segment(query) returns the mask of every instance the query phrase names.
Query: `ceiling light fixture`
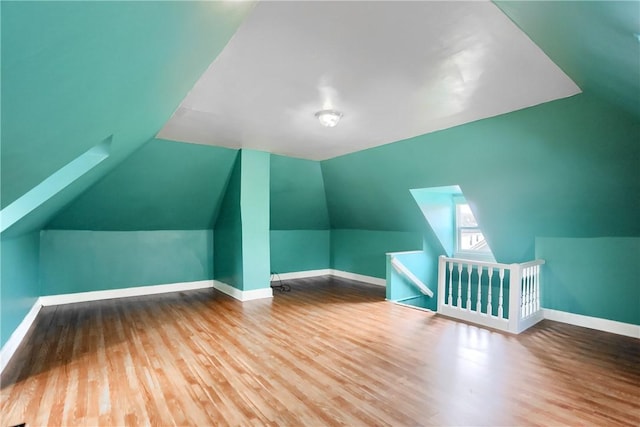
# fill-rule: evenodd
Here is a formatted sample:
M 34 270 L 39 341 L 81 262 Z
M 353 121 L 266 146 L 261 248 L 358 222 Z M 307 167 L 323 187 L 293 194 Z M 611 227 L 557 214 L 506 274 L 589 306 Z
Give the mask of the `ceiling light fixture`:
M 318 111 L 315 115 L 323 126 L 328 127 L 335 127 L 343 116 L 341 112 L 334 110 L 327 109 L 329 110 L 324 110 Z

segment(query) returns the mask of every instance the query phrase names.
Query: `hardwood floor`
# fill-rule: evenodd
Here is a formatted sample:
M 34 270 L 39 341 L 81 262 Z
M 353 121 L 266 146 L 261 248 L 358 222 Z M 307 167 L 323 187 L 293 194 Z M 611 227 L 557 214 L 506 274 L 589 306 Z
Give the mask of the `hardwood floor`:
M 36 324 L 1 378 L 1 422 L 5 426 L 26 422 L 29 426 L 52 425 L 280 425 L 301 426 L 344 425 L 350 426 L 461 425 L 640 425 L 640 340 L 547 321 L 516 337 L 476 327 L 384 301 L 384 289 L 342 279 L 325 277 L 286 282 L 292 286 L 291 293 L 275 293 L 274 299 L 240 303 L 212 289 L 42 308 Z

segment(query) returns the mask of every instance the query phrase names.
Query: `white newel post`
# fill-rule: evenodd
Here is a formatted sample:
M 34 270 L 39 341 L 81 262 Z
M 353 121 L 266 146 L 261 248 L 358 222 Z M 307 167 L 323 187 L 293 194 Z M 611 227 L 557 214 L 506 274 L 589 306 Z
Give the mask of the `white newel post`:
M 519 326 L 522 291 L 522 272 L 520 264 L 514 264 L 516 263 L 510 265 L 509 290 L 509 332 L 516 334 L 519 333 Z
M 445 298 L 446 284 L 446 260 L 444 255 L 439 256 L 438 269 L 438 285 L 437 290 L 438 294 L 437 305 L 437 311 L 440 311 L 441 306 L 444 305 Z

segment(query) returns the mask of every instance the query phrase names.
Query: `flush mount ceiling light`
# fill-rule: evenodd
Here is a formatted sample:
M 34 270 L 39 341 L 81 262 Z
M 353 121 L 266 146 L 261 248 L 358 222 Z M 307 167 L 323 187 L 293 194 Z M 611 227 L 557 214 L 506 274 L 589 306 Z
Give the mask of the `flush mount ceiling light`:
M 343 116 L 341 112 L 334 110 L 322 110 L 315 113 L 315 117 L 317 117 L 321 124 L 326 127 L 335 127 Z

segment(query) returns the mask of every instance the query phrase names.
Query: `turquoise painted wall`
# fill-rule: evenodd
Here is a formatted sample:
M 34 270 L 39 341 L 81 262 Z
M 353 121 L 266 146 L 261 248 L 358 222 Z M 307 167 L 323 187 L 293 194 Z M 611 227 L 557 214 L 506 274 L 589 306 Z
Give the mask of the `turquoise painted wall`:
M 439 243 L 438 252 L 451 256 L 454 254 L 456 233 L 454 225 L 454 221 L 455 211 L 453 199 L 453 194 L 460 194 L 460 188 L 446 187 L 449 191 L 444 191 L 443 187 L 439 187 L 443 190 L 437 189 L 418 189 L 410 190 L 429 226 L 437 238 L 436 241 Z
M 391 257 L 387 255 L 387 278 L 386 299 L 396 301 L 411 298 L 420 297 L 426 303 L 421 307 L 433 310 L 437 309 L 437 255 L 427 252 L 420 251 L 416 252 L 395 253 L 392 255 L 406 267 L 430 289 L 435 293 L 432 298 L 426 297 L 407 279 L 392 268 L 390 263 Z
M 638 74 L 640 59 L 640 50 L 635 36 L 640 30 L 640 2 L 623 0 L 589 1 L 528 1 L 494 0 L 493 2 L 522 29 L 549 58 L 574 80 L 583 91 L 596 94 L 609 102 L 630 112 L 640 119 L 640 81 Z
M 322 173 L 320 162 L 275 155 L 271 155 L 270 178 L 270 227 L 271 271 L 281 273 L 330 268 L 330 226 Z
M 327 269 L 331 268 L 330 255 L 331 248 L 330 241 L 331 232 L 328 230 L 271 230 L 270 235 L 271 259 L 271 271 L 278 273 L 294 272 L 301 271 Z
M 322 167 L 332 228 L 376 230 L 419 230 L 425 220 L 410 193 L 410 189 L 458 184 L 474 210 L 498 262 L 508 263 L 529 260 L 534 257 L 534 241 L 537 236 L 585 237 L 590 236 L 640 236 L 640 222 L 636 219 L 640 208 L 640 145 L 637 141 L 640 134 L 640 121 L 591 95 L 584 94 L 531 108 L 324 161 Z
M 320 162 L 275 155 L 271 155 L 270 214 L 270 226 L 272 230 L 305 230 L 330 229 L 329 219 L 321 167 Z
M 411 232 L 331 229 L 331 268 L 335 269 L 384 279 L 386 275 L 386 252 L 392 252 L 422 250 L 422 237 L 420 233 Z
M 269 189 L 270 153 L 240 149 L 227 185 L 215 226 L 215 242 L 214 275 L 216 279 L 240 290 L 251 290 L 270 287 L 270 281 Z
M 541 237 L 536 239 L 536 257 L 547 260 L 543 270 L 542 283 L 542 305 L 546 308 L 640 325 L 640 238 L 620 238 L 612 237 L 590 238 L 561 238 Z
M 269 228 L 270 222 L 269 214 L 270 194 L 270 153 L 251 150 L 241 150 L 240 154 L 242 158 L 241 166 L 241 193 L 240 197 L 242 228 L 242 249 L 243 279 L 242 290 L 251 290 L 270 287 L 270 232 Z
M 214 224 L 225 186 L 238 151 L 225 148 L 152 139 L 119 165 L 110 173 L 62 210 L 45 228 L 53 229 L 98 230 L 163 230 L 212 229 Z
M 40 295 L 40 286 L 38 280 L 40 249 L 40 238 L 39 233 L 36 232 L 13 238 L 2 238 L 0 244 L 0 347 L 4 345 L 16 328 L 22 321 Z
M 233 168 L 228 180 L 221 203 L 220 210 L 214 228 L 214 278 L 238 289 L 242 289 L 243 275 L 243 257 L 242 222 L 240 202 L 241 180 L 241 168 L 242 158 L 239 151 L 238 153 Z
M 157 133 L 202 73 L 219 53 L 253 6 L 253 2 L 224 3 L 198 2 L 3 2 L 1 18 L 2 103 L 0 161 L 0 206 L 7 206 L 59 169 L 111 135 L 113 139 L 109 158 L 35 210 L 6 233 L 15 236 L 42 228 L 58 211 L 99 180 L 129 155 Z
M 161 284 L 207 280 L 213 278 L 213 234 L 211 230 L 193 230 L 106 232 L 59 230 L 46 230 L 41 233 L 40 264 L 42 295 L 51 295 Z
M 110 157 L 61 191 L 2 235 L 20 262 L 33 262 L 34 234 L 52 220 L 50 227 L 110 230 L 211 228 L 219 205 L 226 205 L 215 222 L 215 273 L 242 287 L 242 245 L 258 244 L 263 254 L 269 249 L 261 222 L 259 242 L 242 241 L 240 177 L 229 179 L 235 156 L 227 150 L 185 146 L 152 139 L 191 87 L 225 45 L 253 3 L 167 2 L 2 2 L 2 119 L 0 206 L 6 206 L 91 147 L 113 134 Z M 638 4 L 611 2 L 589 5 L 574 5 L 500 2 L 500 6 L 527 30 L 574 78 L 584 71 L 587 91 L 581 95 L 321 162 L 271 156 L 270 219 L 271 230 L 321 230 L 331 228 L 330 263 L 333 268 L 384 278 L 384 252 L 420 248 L 413 244 L 424 236 L 431 251 L 439 252 L 431 232 L 423 230 L 425 220 L 408 189 L 460 184 L 500 262 L 524 261 L 533 257 L 536 237 L 562 238 L 640 236 L 640 170 L 639 115 L 627 114 L 620 107 L 637 113 L 639 83 L 629 71 L 637 68 L 637 41 L 630 36 L 622 43 L 605 43 L 632 50 L 633 55 L 618 55 L 625 63 L 616 65 L 613 75 L 607 61 L 580 63 L 594 57 L 580 54 L 579 45 L 586 45 L 583 31 L 574 31 L 575 40 L 558 33 L 570 21 L 622 9 L 621 16 L 637 16 Z M 526 16 L 535 16 L 537 8 L 554 18 L 553 29 L 529 26 Z M 12 264 L 2 276 L 21 277 L 25 283 L 36 283 L 34 274 Z M 170 158 L 178 160 L 166 166 L 172 174 L 145 167 L 146 161 L 160 166 Z M 566 255 L 553 264 L 562 271 L 572 270 L 572 262 Z M 174 173 L 189 183 L 169 180 Z M 589 300 L 589 290 L 575 301 Z M 578 51 L 566 63 L 561 57 Z M 193 171 L 185 168 L 190 162 L 197 162 Z M 580 304 L 561 303 L 565 306 L 583 308 Z M 33 295 L 30 284 L 23 295 Z M 610 301 L 608 311 L 617 310 Z

